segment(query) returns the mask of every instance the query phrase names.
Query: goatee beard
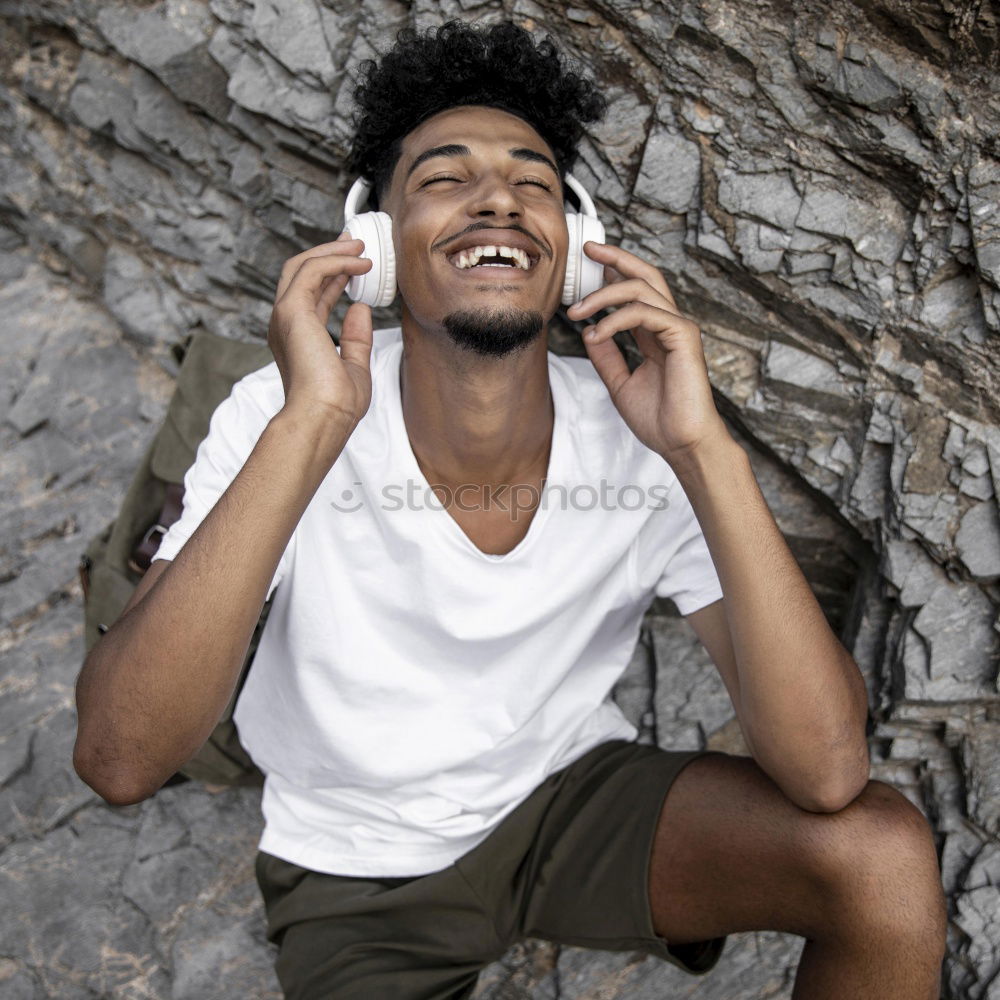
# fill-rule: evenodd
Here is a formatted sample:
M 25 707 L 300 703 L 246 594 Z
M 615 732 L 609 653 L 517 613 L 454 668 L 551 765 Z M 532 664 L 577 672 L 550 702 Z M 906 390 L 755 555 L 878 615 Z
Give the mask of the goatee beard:
M 486 357 L 499 358 L 526 347 L 537 339 L 542 331 L 544 323 L 542 315 L 538 312 L 505 307 L 501 308 L 484 308 L 476 310 L 462 310 L 451 313 L 443 319 L 444 328 L 453 342 L 461 347 Z

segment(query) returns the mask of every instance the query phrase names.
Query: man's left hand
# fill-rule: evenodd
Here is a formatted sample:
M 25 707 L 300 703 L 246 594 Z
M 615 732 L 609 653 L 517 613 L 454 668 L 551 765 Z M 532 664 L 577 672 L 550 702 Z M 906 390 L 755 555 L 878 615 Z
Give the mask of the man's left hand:
M 614 404 L 629 427 L 642 442 L 671 463 L 697 449 L 702 441 L 728 432 L 714 404 L 699 327 L 680 313 L 665 279 L 655 267 L 622 248 L 588 241 L 583 248 L 587 255 L 604 266 L 605 285 L 566 310 L 570 319 L 581 320 L 606 307 L 618 308 L 585 331 L 583 339 L 587 353 L 609 391 Z M 612 335 L 629 329 L 645 359 L 632 373 Z

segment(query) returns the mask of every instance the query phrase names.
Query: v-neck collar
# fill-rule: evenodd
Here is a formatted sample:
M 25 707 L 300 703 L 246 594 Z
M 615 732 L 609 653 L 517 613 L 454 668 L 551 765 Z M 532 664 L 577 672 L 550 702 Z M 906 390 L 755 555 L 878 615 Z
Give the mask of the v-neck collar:
M 556 371 L 550 354 L 548 360 L 549 380 L 554 412 L 552 439 L 546 476 L 539 503 L 534 512 L 527 532 L 517 545 L 507 553 L 493 554 L 482 551 L 469 537 L 448 510 L 439 506 L 426 506 L 423 513 L 431 523 L 437 523 L 442 531 L 456 543 L 486 562 L 510 562 L 519 558 L 533 545 L 554 505 L 545 495 L 555 484 L 562 483 L 565 477 L 565 453 L 567 445 L 567 400 L 564 395 L 560 372 Z M 400 383 L 403 344 L 401 340 L 393 346 L 394 355 L 388 359 L 385 372 L 390 429 L 400 452 L 406 475 L 428 496 L 434 494 L 418 463 L 412 448 L 403 416 Z

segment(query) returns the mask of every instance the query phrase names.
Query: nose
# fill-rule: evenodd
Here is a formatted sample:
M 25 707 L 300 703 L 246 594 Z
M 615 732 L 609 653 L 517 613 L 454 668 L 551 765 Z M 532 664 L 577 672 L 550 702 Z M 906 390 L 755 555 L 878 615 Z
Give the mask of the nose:
M 482 217 L 495 216 L 504 216 L 512 219 L 520 217 L 522 213 L 522 205 L 514 190 L 503 177 L 491 174 L 482 177 L 472 193 L 469 209 L 469 214 Z

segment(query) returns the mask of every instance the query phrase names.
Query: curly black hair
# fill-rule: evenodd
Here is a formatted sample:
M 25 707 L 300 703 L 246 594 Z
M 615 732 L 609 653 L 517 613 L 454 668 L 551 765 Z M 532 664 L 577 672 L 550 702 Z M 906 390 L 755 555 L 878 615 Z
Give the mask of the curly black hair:
M 395 45 L 379 59 L 362 61 L 355 89 L 354 138 L 348 158 L 349 170 L 372 181 L 374 207 L 385 193 L 401 153 L 403 139 L 428 117 L 455 106 L 482 105 L 500 108 L 527 121 L 552 148 L 562 178 L 577 158 L 577 146 L 586 124 L 602 119 L 608 102 L 591 81 L 564 64 L 559 52 L 548 36 L 536 46 L 529 32 L 508 21 L 481 29 L 454 19 L 420 34 L 410 27 L 398 32 Z

